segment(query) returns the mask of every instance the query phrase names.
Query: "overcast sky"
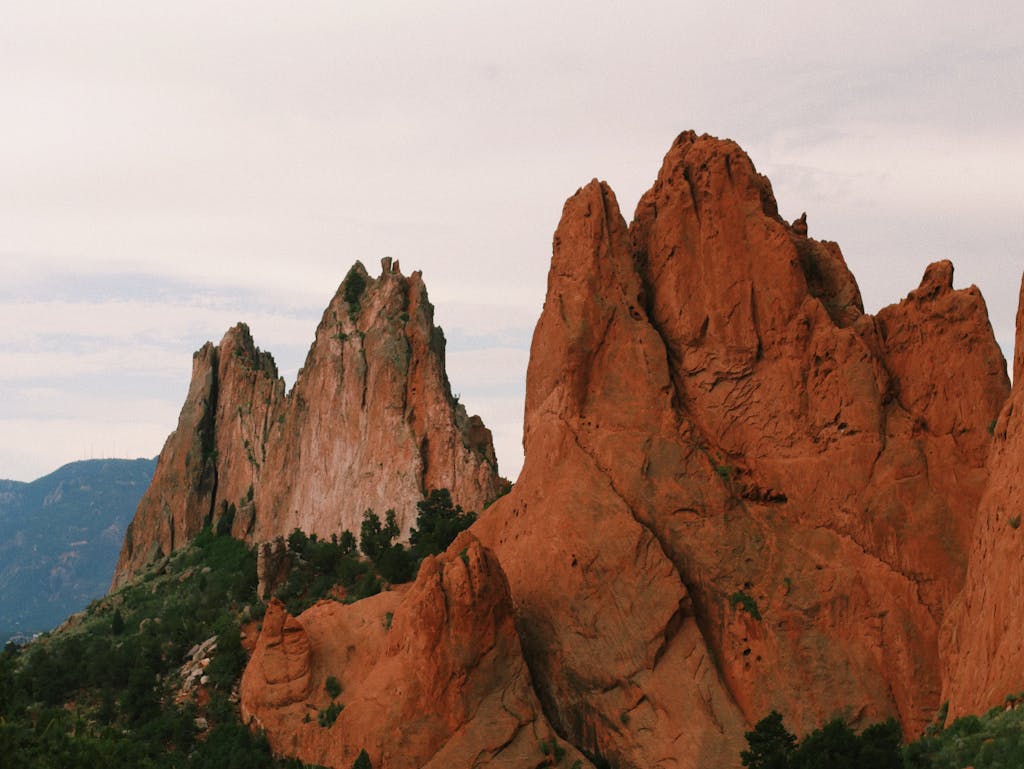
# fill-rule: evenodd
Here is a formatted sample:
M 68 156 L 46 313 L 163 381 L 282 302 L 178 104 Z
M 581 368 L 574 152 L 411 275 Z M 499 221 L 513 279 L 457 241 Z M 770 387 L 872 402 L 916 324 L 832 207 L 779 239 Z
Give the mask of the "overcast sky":
M 400 259 L 404 272 L 421 269 L 449 343 L 448 369 L 454 392 L 493 429 L 502 472 L 514 479 L 519 470 L 524 379 L 532 330 L 543 301 L 552 234 L 566 197 L 595 176 L 610 182 L 628 219 L 676 134 L 690 128 L 737 140 L 772 181 L 783 217 L 808 212 L 811 236 L 839 241 L 871 312 L 913 290 L 930 260 L 953 259 L 957 286 L 980 285 L 1005 354 L 1012 355 L 1013 320 L 1024 255 L 1024 16 L 1020 2 L 842 3 L 772 2 L 354 2 L 50 2 L 5 0 L 0 36 L 0 478 L 31 480 L 69 461 L 91 457 L 156 455 L 174 425 L 188 386 L 192 352 L 239 320 L 249 322 L 258 345 L 274 354 L 291 387 L 323 309 L 354 260 L 375 271 L 382 255 Z

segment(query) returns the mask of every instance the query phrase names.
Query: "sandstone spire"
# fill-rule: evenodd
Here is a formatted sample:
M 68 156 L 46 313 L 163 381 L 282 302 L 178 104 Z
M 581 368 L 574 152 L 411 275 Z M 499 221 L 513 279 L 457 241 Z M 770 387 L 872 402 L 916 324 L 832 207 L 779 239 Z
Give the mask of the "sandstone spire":
M 1003 703 L 1005 697 L 1024 691 L 1024 676 L 1020 664 L 1024 650 L 1024 608 L 1019 599 L 1024 591 L 1024 530 L 1020 528 L 1024 509 L 1024 285 L 1022 281 L 1016 333 L 1013 390 L 998 418 L 989 424 L 995 440 L 989 461 L 990 478 L 981 502 L 977 526 L 974 531 L 965 587 L 946 618 L 943 629 L 942 657 L 945 667 L 943 700 L 949 702 L 949 719 L 964 715 L 980 713 Z
M 433 310 L 419 271 L 405 277 L 390 259 L 384 259 L 380 276 L 373 279 L 358 262 L 349 272 L 323 315 L 313 344 L 292 391 L 286 395 L 271 355 L 258 350 L 242 323 L 229 331 L 218 346 L 207 344 L 195 355 L 192 383 L 175 432 L 166 440 L 152 485 L 143 498 L 125 540 L 114 581 L 116 588 L 157 556 L 166 555 L 191 540 L 203 525 L 233 512 L 232 534 L 255 541 L 267 541 L 297 528 L 323 536 L 358 529 L 363 511 L 394 509 L 405 532 L 415 520 L 415 505 L 430 489 L 450 488 L 454 500 L 468 510 L 479 510 L 497 495 L 505 482 L 498 475 L 490 431 L 454 398 L 444 368 L 445 339 L 433 322 Z
M 511 494 L 489 509 L 473 530 L 499 557 L 519 612 L 525 650 L 546 711 L 564 736 L 583 749 L 626 765 L 653 766 L 661 755 L 677 756 L 682 767 L 735 764 L 744 730 L 775 707 L 801 733 L 844 711 L 863 724 L 896 715 L 910 735 L 925 725 L 940 702 L 938 629 L 950 600 L 960 588 L 991 439 L 987 429 L 1008 394 L 1005 366 L 977 289 L 953 290 L 949 265 L 930 266 L 919 290 L 873 317 L 864 314 L 859 291 L 835 243 L 813 240 L 781 218 L 770 185 L 735 143 L 685 132 L 673 145 L 627 231 L 608 186 L 593 182 L 568 201 L 556 234 L 545 308 L 534 335 L 527 385 L 524 468 Z

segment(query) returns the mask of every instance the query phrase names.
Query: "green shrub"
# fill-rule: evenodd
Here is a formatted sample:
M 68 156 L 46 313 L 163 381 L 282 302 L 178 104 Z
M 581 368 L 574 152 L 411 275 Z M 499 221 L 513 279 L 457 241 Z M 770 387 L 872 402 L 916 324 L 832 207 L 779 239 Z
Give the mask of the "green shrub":
M 730 595 L 729 599 L 729 603 L 731 607 L 741 606 L 743 610 L 747 612 L 754 620 L 761 620 L 762 618 L 754 598 L 741 590 Z
M 448 489 L 437 489 L 431 491 L 426 498 L 417 504 L 418 515 L 415 524 L 410 533 L 410 544 L 417 557 L 421 559 L 444 551 L 461 531 L 469 527 L 478 518 L 474 512 L 464 512 L 460 506 L 454 504 Z
M 349 307 L 349 317 L 354 320 L 360 309 L 360 302 L 366 287 L 366 279 L 355 265 L 349 272 L 343 282 L 343 297 Z
M 746 733 L 748 749 L 741 752 L 741 764 L 749 769 L 859 769 L 902 769 L 901 740 L 900 728 L 894 719 L 870 726 L 858 736 L 842 719 L 835 719 L 807 735 L 798 744 L 794 735 L 784 728 L 782 717 L 777 711 L 773 711 L 757 723 L 753 731 Z
M 382 526 L 380 519 L 372 510 L 368 509 L 364 512 L 359 543 L 361 551 L 375 563 L 382 553 L 388 549 L 401 532 L 397 524 L 394 509 L 386 512 L 386 523 Z
M 342 690 L 340 682 L 334 675 L 327 677 L 325 684 L 325 690 L 332 699 L 336 699 L 340 695 Z
M 333 702 L 326 708 L 318 711 L 318 724 L 325 728 L 333 725 L 344 708 L 343 704 L 337 702 Z
M 790 758 L 796 746 L 796 737 L 784 727 L 782 715 L 774 710 L 756 724 L 754 730 L 745 734 L 749 749 L 741 752 L 741 761 L 743 766 L 749 769 L 787 769 Z

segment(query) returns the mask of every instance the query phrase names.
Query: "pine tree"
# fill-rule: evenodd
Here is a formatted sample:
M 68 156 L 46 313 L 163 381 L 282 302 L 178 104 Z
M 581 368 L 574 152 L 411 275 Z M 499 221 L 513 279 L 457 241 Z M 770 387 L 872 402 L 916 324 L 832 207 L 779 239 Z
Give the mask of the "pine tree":
M 773 710 L 770 714 L 756 724 L 754 730 L 745 734 L 749 749 L 741 752 L 742 765 L 750 769 L 788 769 L 790 757 L 796 744 L 796 736 L 787 731 L 783 724 L 781 714 Z

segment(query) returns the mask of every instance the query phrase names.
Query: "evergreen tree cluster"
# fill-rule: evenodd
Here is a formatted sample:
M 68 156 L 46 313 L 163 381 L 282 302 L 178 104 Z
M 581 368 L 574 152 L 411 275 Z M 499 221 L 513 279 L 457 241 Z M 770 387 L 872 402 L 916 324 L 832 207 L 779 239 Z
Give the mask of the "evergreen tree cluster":
M 287 581 L 274 592 L 291 614 L 297 615 L 317 601 L 328 596 L 338 585 L 343 589 L 346 601 L 354 601 L 380 592 L 384 583 L 399 584 L 414 580 L 420 562 L 429 555 L 436 555 L 448 547 L 458 534 L 476 520 L 476 513 L 465 511 L 453 502 L 447 489 L 432 490 L 417 506 L 417 520 L 410 533 L 409 547 L 397 541 L 401 533 L 394 510 L 387 510 L 384 521 L 370 509 L 364 513 L 358 540 L 352 532 L 344 531 L 328 540 L 295 529 L 286 540 L 289 560 Z
M 161 562 L 120 591 L 93 603 L 87 611 L 66 627 L 21 647 L 11 642 L 0 653 L 0 765 L 28 769 L 121 769 L 303 769 L 299 760 L 273 758 L 265 739 L 242 724 L 232 695 L 247 661 L 241 635 L 242 621 L 259 619 L 265 607 L 258 598 L 255 551 L 229 535 L 230 510 L 217 523 L 211 522 L 189 546 Z M 325 541 L 296 530 L 287 539 L 290 573 L 278 592 L 295 614 L 341 584 L 349 602 L 380 591 L 385 584 L 412 580 L 420 559 L 445 549 L 476 517 L 453 504 L 449 492 L 440 489 L 421 501 L 410 547 L 396 542 L 400 533 L 394 513 L 389 510 L 383 523 L 368 510 L 358 539 L 349 531 Z M 209 702 L 177 701 L 182 684 L 178 672 L 191 648 L 216 635 L 216 647 L 205 673 Z M 344 704 L 335 701 L 322 715 L 326 726 L 336 718 Z M 326 684 L 333 699 L 342 692 L 336 678 Z M 364 750 L 354 764 L 362 769 L 372 766 Z
M 240 634 L 241 617 L 254 614 L 257 571 L 254 553 L 239 541 L 204 530 L 193 544 L 116 594 L 96 602 L 69 628 L 43 637 L 23 647 L 9 643 L 0 654 L 0 765 L 25 769 L 129 769 L 300 769 L 301 761 L 274 759 L 264 738 L 243 726 L 230 696 L 246 662 Z M 217 646 L 208 669 L 210 701 L 201 710 L 192 702 L 176 703 L 174 695 L 179 685 L 177 671 L 192 646 L 216 634 Z M 196 719 L 206 719 L 205 729 Z
M 919 739 L 901 746 L 900 728 L 893 719 L 867 727 L 858 735 L 841 719 L 832 720 L 800 741 L 785 728 L 781 715 L 775 710 L 762 720 L 746 735 L 748 746 L 741 754 L 742 765 L 751 769 L 964 769 L 1021 769 L 1024 765 L 1024 707 L 1016 707 L 1024 698 L 1024 694 L 1007 697 L 1008 706 L 994 708 L 982 716 L 969 715 L 958 719 L 950 726 L 945 726 L 945 705 L 938 713 L 935 721 Z
M 740 753 L 742 764 L 749 769 L 903 769 L 900 727 L 894 719 L 867 727 L 858 735 L 841 719 L 833 719 L 798 742 L 795 736 L 785 728 L 781 714 L 774 710 L 756 725 L 754 730 L 746 734 L 748 749 Z

